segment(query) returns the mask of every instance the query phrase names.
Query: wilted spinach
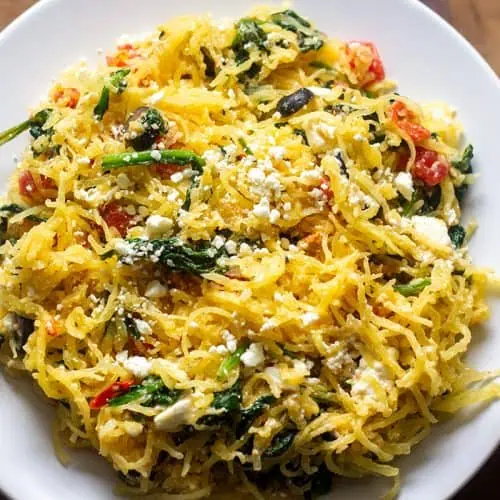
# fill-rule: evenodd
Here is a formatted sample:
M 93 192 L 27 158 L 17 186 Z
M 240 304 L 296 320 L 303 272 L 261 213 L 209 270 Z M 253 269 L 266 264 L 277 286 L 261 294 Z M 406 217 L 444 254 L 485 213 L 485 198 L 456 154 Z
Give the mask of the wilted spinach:
M 280 12 L 271 15 L 270 20 L 282 28 L 297 34 L 298 45 L 301 52 L 307 52 L 313 50 L 318 50 L 323 46 L 324 42 L 323 35 L 317 30 L 312 28 L 310 23 L 293 11 L 294 10 L 287 9 L 287 10 Z

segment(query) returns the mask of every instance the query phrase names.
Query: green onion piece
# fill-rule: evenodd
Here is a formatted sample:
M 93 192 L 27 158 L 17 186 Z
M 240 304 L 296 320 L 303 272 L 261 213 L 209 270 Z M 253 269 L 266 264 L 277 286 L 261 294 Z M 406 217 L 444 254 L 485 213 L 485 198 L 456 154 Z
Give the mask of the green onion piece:
M 10 128 L 0 133 L 0 146 L 10 141 L 19 135 L 26 130 L 31 126 L 31 121 L 27 120 L 18 125 Z
M 233 369 L 237 367 L 240 362 L 240 359 L 244 352 L 248 349 L 249 345 L 248 343 L 245 343 L 235 350 L 236 351 L 226 358 L 221 364 L 218 371 L 217 376 L 218 379 L 225 379 Z
M 405 284 L 394 285 L 394 290 L 395 290 L 405 297 L 416 296 L 428 286 L 432 283 L 430 279 L 416 279 L 409 282 L 411 283 Z
M 109 100 L 110 90 L 108 86 L 104 86 L 103 88 L 98 102 L 94 109 L 94 115 L 95 119 L 101 121 L 109 106 Z
M 147 166 L 155 164 L 169 164 L 186 165 L 190 164 L 194 169 L 201 173 L 202 168 L 205 164 L 204 159 L 189 150 L 178 150 L 173 149 L 169 150 L 158 150 L 135 152 L 130 152 L 105 155 L 102 160 L 102 169 L 106 170 L 137 165 L 142 165 Z

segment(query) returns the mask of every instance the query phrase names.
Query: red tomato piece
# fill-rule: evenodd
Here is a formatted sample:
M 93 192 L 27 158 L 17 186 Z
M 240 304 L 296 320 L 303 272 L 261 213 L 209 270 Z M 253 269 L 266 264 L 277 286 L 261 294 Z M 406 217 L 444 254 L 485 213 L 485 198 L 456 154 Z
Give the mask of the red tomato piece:
M 89 405 L 91 409 L 99 409 L 105 406 L 111 399 L 128 391 L 134 383 L 133 381 L 119 381 L 112 384 L 106 388 L 100 393 L 91 400 Z
M 330 186 L 330 178 L 326 175 L 322 177 L 321 182 L 319 188 L 323 193 L 329 203 L 332 199 L 334 194 Z
M 80 93 L 78 89 L 74 88 L 70 88 L 58 87 L 53 94 L 53 98 L 56 103 L 65 107 L 73 108 L 74 109 L 77 105 L 79 101 L 80 97 Z
M 403 131 L 408 134 L 415 143 L 420 143 L 427 139 L 431 136 L 431 132 L 426 128 L 419 124 L 414 122 L 415 114 L 410 110 L 407 107 L 402 101 L 397 101 L 393 103 L 391 110 L 391 117 L 393 122 Z
M 429 186 L 435 186 L 441 183 L 447 176 L 450 168 L 449 164 L 445 158 L 434 151 L 428 150 L 424 148 L 418 147 L 416 151 L 416 158 L 412 173 L 415 178 L 422 181 Z
M 30 199 L 45 199 L 50 198 L 53 192 L 58 188 L 52 179 L 40 174 L 38 184 L 32 173 L 28 170 L 21 172 L 18 181 L 18 185 L 20 193 L 23 196 Z
M 123 237 L 125 237 L 129 228 L 133 225 L 133 216 L 127 213 L 124 208 L 115 202 L 111 202 L 104 206 L 99 209 L 101 214 L 107 225 L 111 228 L 115 228 L 119 233 Z
M 129 60 L 138 56 L 138 54 L 135 48 L 132 44 L 128 43 L 127 44 L 123 44 L 117 47 L 118 49 L 115 55 L 111 56 L 107 56 L 106 59 L 108 66 L 117 67 L 123 67 L 128 66 Z
M 368 48 L 371 56 L 371 61 L 364 77 L 361 82 L 361 87 L 365 87 L 370 85 L 373 83 L 384 80 L 386 76 L 385 69 L 381 58 L 377 48 L 373 42 L 361 41 L 352 41 L 347 43 L 346 48 L 347 54 L 352 56 L 349 62 L 352 69 L 356 69 L 359 65 L 358 59 L 363 56 L 362 52 L 366 52 L 365 48 Z
M 152 168 L 153 171 L 162 178 L 169 178 L 175 173 L 184 170 L 185 166 L 174 164 L 155 164 Z

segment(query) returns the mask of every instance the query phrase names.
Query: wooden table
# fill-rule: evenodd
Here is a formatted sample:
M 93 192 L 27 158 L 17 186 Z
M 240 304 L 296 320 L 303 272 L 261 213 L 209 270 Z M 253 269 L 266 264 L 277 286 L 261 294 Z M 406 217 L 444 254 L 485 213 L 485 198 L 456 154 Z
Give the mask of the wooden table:
M 500 0 L 422 0 L 457 27 L 478 49 L 500 75 Z M 500 449 L 488 462 L 476 476 L 453 500 L 492 500 L 500 498 L 498 490 L 498 471 L 500 471 Z M 0 0 L 0 29 L 35 2 L 34 0 Z M 437 476 L 429 479 L 438 481 L 440 477 Z M 465 455 L 468 450 L 464 450 Z

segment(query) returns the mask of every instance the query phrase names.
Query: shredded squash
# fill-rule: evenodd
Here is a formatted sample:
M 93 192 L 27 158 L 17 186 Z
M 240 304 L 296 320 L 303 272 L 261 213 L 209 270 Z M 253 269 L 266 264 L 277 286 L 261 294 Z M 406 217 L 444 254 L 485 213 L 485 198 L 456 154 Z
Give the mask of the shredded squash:
M 472 326 L 489 318 L 484 296 L 490 272 L 473 266 L 467 252 L 467 231 L 459 224 L 466 187 L 473 182 L 471 146 L 462 151 L 462 129 L 452 108 L 439 102 L 422 106 L 394 92 L 375 44 L 332 40 L 294 12 L 260 8 L 233 24 L 218 24 L 207 16 L 176 18 L 144 37 L 122 39 L 115 52 L 94 70 L 82 62 L 66 71 L 28 121 L 0 135 L 2 143 L 28 129 L 33 140 L 16 167 L 0 210 L 0 275 L 1 361 L 11 370 L 26 370 L 56 407 L 55 441 L 63 462 L 68 462 L 64 446 L 93 447 L 120 473 L 123 494 L 161 493 L 165 499 L 232 498 L 311 498 L 335 488 L 335 476 L 381 475 L 393 479 L 392 497 L 399 488 L 398 466 L 392 462 L 426 437 L 441 414 L 500 396 L 499 385 L 479 383 L 495 374 L 477 372 L 464 363 Z

